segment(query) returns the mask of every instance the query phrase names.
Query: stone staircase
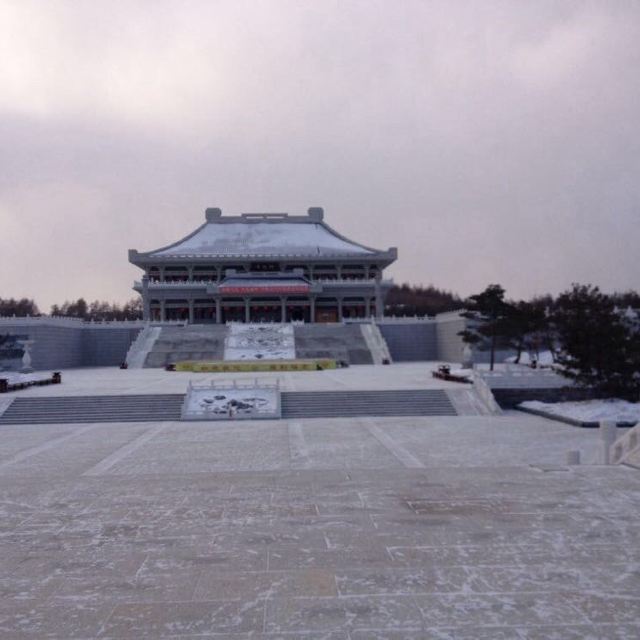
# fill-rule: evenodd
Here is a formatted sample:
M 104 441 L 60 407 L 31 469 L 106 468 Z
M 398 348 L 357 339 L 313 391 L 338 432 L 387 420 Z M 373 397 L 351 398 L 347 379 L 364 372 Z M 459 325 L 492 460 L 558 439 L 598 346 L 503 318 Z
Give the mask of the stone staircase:
M 363 337 L 372 355 L 374 364 L 389 364 L 393 361 L 386 341 L 382 335 L 377 324 L 373 323 L 362 323 L 360 326 Z
M 146 357 L 144 367 L 162 368 L 171 363 L 188 360 L 211 361 L 224 359 L 224 346 L 228 328 L 224 325 L 190 325 L 179 327 L 162 327 L 159 333 Z
M 161 395 L 76 396 L 16 398 L 0 417 L 0 424 L 60 424 L 116 422 L 159 422 L 180 420 L 184 394 Z M 441 390 L 393 390 L 391 391 L 285 392 L 281 394 L 282 417 L 288 419 L 369 416 L 423 416 L 458 415 L 445 392 Z
M 333 324 L 267 325 L 196 325 L 149 327 L 142 332 L 126 357 L 130 367 L 163 368 L 168 364 L 186 360 L 207 361 L 218 361 L 226 359 L 247 359 L 251 353 L 265 351 L 264 358 L 278 350 L 286 355 L 273 357 L 282 357 L 304 359 L 331 358 L 354 365 L 379 363 L 390 357 L 386 342 L 377 328 L 371 324 Z M 271 345 L 263 344 L 266 332 L 270 336 Z M 279 332 L 280 341 L 274 342 L 271 338 Z
M 337 391 L 315 392 L 283 392 L 281 399 L 283 418 L 318 418 L 372 416 L 382 417 L 387 416 L 456 416 L 456 412 L 446 393 L 441 390 L 385 390 L 381 391 Z
M 129 368 L 143 368 L 148 354 L 152 349 L 161 332 L 161 328 L 147 325 L 138 335 L 128 350 L 126 358 L 126 363 Z
M 359 324 L 306 324 L 294 326 L 296 357 L 300 359 L 333 358 L 353 365 L 362 364 L 373 364 L 374 362 L 371 352 L 366 342 Z
M 16 398 L 0 417 L 0 424 L 63 424 L 113 422 L 152 422 L 180 420 L 183 394 L 173 394 L 171 395 L 133 395 L 44 397 Z

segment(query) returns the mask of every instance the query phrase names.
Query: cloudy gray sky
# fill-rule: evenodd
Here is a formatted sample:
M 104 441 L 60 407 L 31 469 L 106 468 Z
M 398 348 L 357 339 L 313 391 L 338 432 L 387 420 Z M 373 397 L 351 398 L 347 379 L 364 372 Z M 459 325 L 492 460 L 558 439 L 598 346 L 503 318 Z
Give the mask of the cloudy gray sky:
M 513 298 L 562 289 L 574 281 L 597 283 L 606 289 L 640 288 L 640 1 L 590 2 L 350 0 L 113 1 L 0 0 L 0 296 L 34 296 L 42 307 L 79 296 L 122 301 L 134 295 L 129 288 L 140 272 L 127 263 L 127 249 L 151 250 L 184 236 L 202 222 L 206 206 L 220 206 L 227 214 L 251 211 L 304 212 L 310 206 L 324 206 L 328 223 L 355 240 L 381 248 L 399 246 L 399 262 L 388 272 L 397 282 L 430 283 L 467 295 L 493 282 L 502 283 Z

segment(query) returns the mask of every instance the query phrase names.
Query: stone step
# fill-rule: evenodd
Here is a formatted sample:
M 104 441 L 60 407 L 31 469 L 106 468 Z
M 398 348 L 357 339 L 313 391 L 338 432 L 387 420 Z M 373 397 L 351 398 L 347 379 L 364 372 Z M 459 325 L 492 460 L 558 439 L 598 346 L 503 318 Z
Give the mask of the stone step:
M 16 398 L 0 419 L 0 424 L 39 424 L 123 422 L 155 422 L 179 420 L 184 394 L 160 395 L 143 395 Z M 445 392 L 440 390 L 408 390 L 364 391 L 345 391 L 307 392 L 282 392 L 282 418 L 315 418 L 328 417 L 456 415 L 456 411 Z

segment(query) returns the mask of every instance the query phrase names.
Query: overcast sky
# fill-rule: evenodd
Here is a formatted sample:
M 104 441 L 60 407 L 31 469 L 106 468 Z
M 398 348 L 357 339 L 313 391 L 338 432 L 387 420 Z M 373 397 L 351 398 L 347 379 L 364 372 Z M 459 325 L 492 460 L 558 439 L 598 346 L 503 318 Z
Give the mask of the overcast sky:
M 203 221 L 206 206 L 219 206 L 228 214 L 262 211 L 302 213 L 310 206 L 324 206 L 326 222 L 351 239 L 380 248 L 398 246 L 399 260 L 387 273 L 398 282 L 431 284 L 467 295 L 498 281 L 513 298 L 563 290 L 574 281 L 595 283 L 608 290 L 640 287 L 640 1 L 565 2 L 523 1 L 300 0 L 103 2 L 0 0 L 0 297 L 33 296 L 42 308 L 78 296 L 123 301 L 133 296 L 131 285 L 141 272 L 127 262 L 127 249 L 152 250 L 183 237 Z

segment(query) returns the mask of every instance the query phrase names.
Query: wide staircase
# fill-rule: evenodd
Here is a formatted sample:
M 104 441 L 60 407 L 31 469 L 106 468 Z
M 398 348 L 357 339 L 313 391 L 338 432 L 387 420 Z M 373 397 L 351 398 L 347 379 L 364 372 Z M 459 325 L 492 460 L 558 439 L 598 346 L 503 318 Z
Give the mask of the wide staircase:
M 281 398 L 282 416 L 289 419 L 302 418 L 321 418 L 371 416 L 387 417 L 396 416 L 456 416 L 456 412 L 446 393 L 441 390 L 379 390 L 369 391 L 283 392 Z
M 204 361 L 211 361 L 222 360 L 224 356 L 225 339 L 227 335 L 227 325 L 212 325 L 193 325 L 170 327 L 162 327 L 145 359 L 144 366 L 158 368 L 181 361 L 191 360 Z
M 0 418 L 0 424 L 53 424 L 131 422 L 159 422 L 180 420 L 184 394 L 156 395 L 78 396 L 16 398 Z M 380 416 L 454 416 L 458 414 L 444 390 L 388 390 L 379 391 L 282 392 L 282 418 L 287 419 Z
M 303 359 L 332 358 L 352 365 L 367 364 L 373 364 L 374 360 L 371 352 L 363 335 L 360 324 L 305 324 L 294 326 L 296 358 Z
M 159 368 L 181 361 L 213 361 L 245 359 L 271 359 L 286 358 L 311 359 L 330 358 L 352 365 L 379 363 L 390 358 L 383 339 L 375 327 L 373 332 L 368 324 L 337 324 L 271 325 L 245 325 L 241 324 L 168 326 L 149 328 L 142 333 L 131 349 L 128 358 L 131 366 Z
M 15 398 L 8 408 L 0 417 L 0 424 L 56 424 L 118 422 L 155 422 L 179 420 L 181 416 L 181 406 L 184 398 L 183 394 L 150 395 L 79 396 Z

